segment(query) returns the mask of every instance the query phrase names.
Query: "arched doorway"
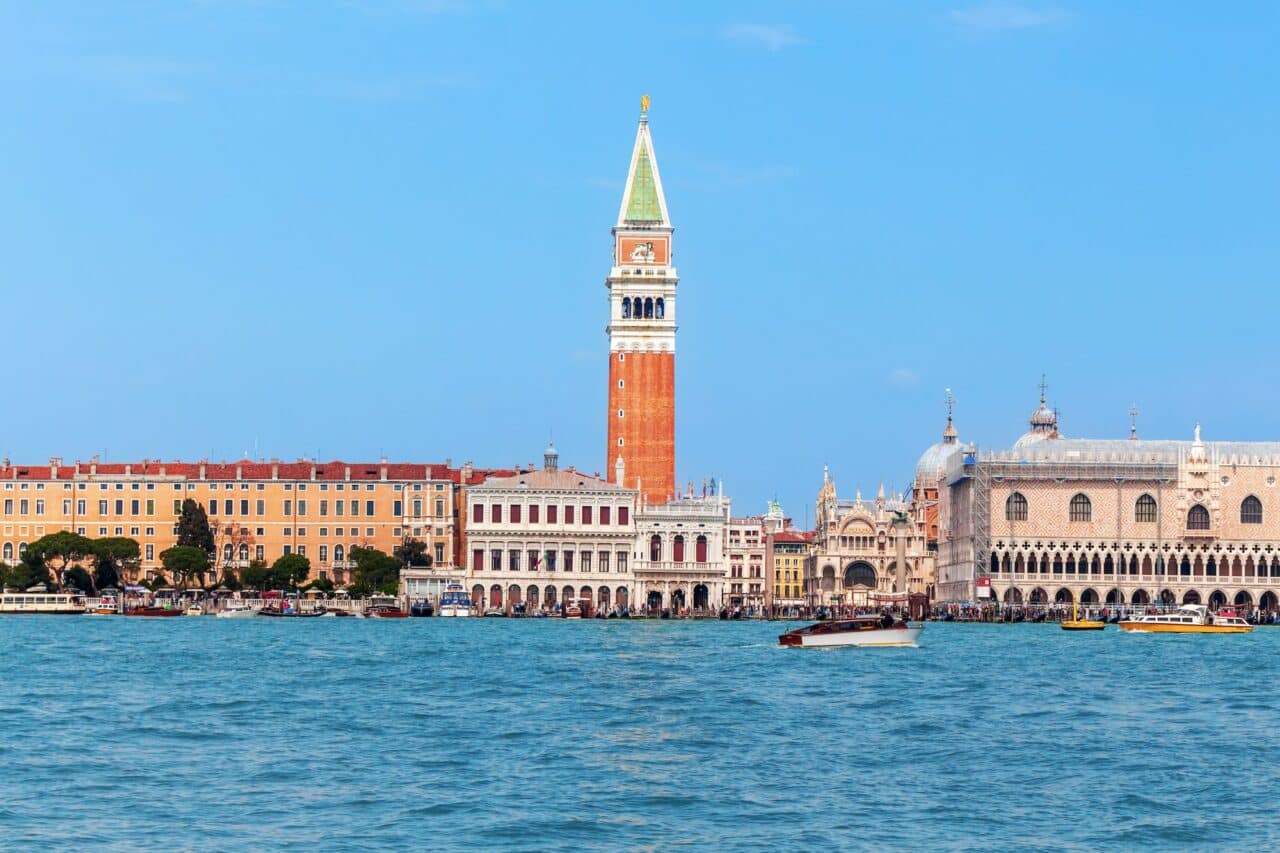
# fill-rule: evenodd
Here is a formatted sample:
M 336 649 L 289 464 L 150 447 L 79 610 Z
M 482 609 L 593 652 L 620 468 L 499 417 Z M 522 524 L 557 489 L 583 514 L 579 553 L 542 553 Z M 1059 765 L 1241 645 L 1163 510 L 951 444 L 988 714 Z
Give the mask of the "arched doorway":
M 471 602 L 474 607 L 478 607 L 482 605 L 484 600 L 484 589 L 482 585 L 477 584 L 472 587 L 471 594 Z
M 1240 591 L 1235 595 L 1234 600 L 1235 606 L 1244 608 L 1251 609 L 1253 605 L 1253 600 L 1251 594 L 1247 591 Z
M 599 587 L 597 598 L 597 606 L 602 611 L 608 611 L 610 607 L 610 589 L 606 586 Z
M 846 565 L 843 576 L 843 587 L 848 588 L 864 588 L 875 589 L 877 581 L 876 571 L 870 564 L 864 561 L 854 561 Z
M 1042 605 L 1047 603 L 1048 599 L 1047 592 L 1042 588 L 1038 587 L 1033 589 L 1030 595 L 1030 603 L 1034 605 Z
M 1268 612 L 1275 612 L 1278 608 L 1280 601 L 1275 592 L 1269 591 L 1263 594 L 1259 600 L 1259 606 L 1261 610 Z
M 522 591 L 520 585 L 513 584 L 508 587 L 507 602 L 513 606 L 521 603 L 522 599 Z
M 1003 603 L 1011 605 L 1021 605 L 1023 602 L 1023 596 L 1021 590 L 1015 587 L 1011 587 L 1006 589 L 1003 595 Z
M 1099 595 L 1094 589 L 1088 588 L 1081 593 L 1080 599 L 1080 603 L 1085 604 L 1099 604 Z
M 1189 590 L 1183 595 L 1182 602 L 1184 604 L 1201 604 L 1201 597 L 1198 591 L 1194 590 Z
M 561 591 L 561 599 L 562 605 L 566 607 L 573 603 L 576 596 L 574 587 L 570 585 L 565 585 Z
M 1160 602 L 1162 605 L 1167 607 L 1172 606 L 1176 603 L 1176 596 L 1171 590 L 1165 589 L 1160 592 Z
M 1133 592 L 1131 596 L 1131 603 L 1135 605 L 1141 605 L 1145 606 L 1150 604 L 1150 597 L 1148 592 L 1142 589 L 1138 589 Z
M 820 582 L 820 590 L 827 593 L 834 592 L 836 585 L 836 571 L 833 565 L 828 564 L 823 567 Z
M 1227 603 L 1227 598 L 1224 592 L 1220 590 L 1214 590 L 1209 597 L 1209 607 L 1214 610 L 1224 607 Z
M 1124 598 L 1122 593 L 1116 588 L 1113 588 L 1107 592 L 1106 599 L 1106 604 L 1111 605 L 1118 605 L 1124 603 Z
M 583 586 L 579 591 L 579 601 L 583 603 L 586 606 L 590 606 L 593 600 L 594 590 L 588 586 Z
M 671 592 L 670 596 L 671 602 L 671 610 L 676 611 L 683 610 L 686 606 L 686 594 L 684 588 L 677 588 Z
M 1055 594 L 1054 600 L 1056 604 L 1071 604 L 1073 601 L 1073 596 L 1070 590 L 1066 588 L 1060 588 Z
M 526 599 L 531 606 L 535 608 L 539 605 L 539 598 L 540 588 L 535 585 L 531 585 L 526 590 Z
M 693 590 L 693 606 L 695 610 L 704 610 L 708 608 L 709 604 L 709 590 L 707 586 L 703 584 L 697 584 Z
M 647 593 L 646 602 L 647 609 L 652 613 L 656 613 L 662 609 L 663 599 L 663 595 L 661 591 L 656 590 L 652 590 Z
M 615 604 L 620 609 L 626 608 L 628 605 L 629 595 L 626 587 L 618 587 L 615 593 Z
M 502 603 L 502 590 L 501 586 L 497 584 L 493 584 L 490 588 L 489 606 L 494 607 L 501 607 Z
M 548 586 L 545 591 L 544 606 L 549 609 L 554 609 L 557 601 L 557 592 L 554 586 Z

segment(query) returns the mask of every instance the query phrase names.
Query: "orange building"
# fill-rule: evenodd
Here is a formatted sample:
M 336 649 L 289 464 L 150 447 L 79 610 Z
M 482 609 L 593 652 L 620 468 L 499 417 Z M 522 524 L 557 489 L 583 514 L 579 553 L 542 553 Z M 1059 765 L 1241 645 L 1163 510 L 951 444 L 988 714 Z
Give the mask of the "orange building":
M 458 499 L 463 485 L 484 480 L 492 472 L 432 464 L 326 462 L 312 461 L 167 462 L 147 459 L 133 463 L 78 462 L 66 466 L 57 457 L 41 467 L 0 463 L 0 560 L 10 564 L 19 561 L 29 543 L 58 530 L 71 530 L 89 537 L 125 536 L 137 540 L 142 551 L 138 577 L 154 576 L 162 569 L 159 554 L 176 543 L 176 528 L 182 502 L 189 497 L 204 507 L 215 536 L 217 570 L 246 568 L 251 560 L 271 562 L 287 553 L 309 557 L 313 578 L 325 578 L 340 584 L 351 582 L 351 547 L 373 547 L 390 554 L 404 538 L 425 541 L 435 566 L 446 569 L 458 565 Z
M 672 263 L 672 230 L 648 126 L 648 100 L 645 96 L 617 225 L 613 228 L 615 261 L 606 283 L 610 296 L 609 351 L 609 397 L 606 464 L 617 484 L 639 489 L 645 500 L 653 505 L 675 498 L 675 397 L 674 380 L 677 272 Z

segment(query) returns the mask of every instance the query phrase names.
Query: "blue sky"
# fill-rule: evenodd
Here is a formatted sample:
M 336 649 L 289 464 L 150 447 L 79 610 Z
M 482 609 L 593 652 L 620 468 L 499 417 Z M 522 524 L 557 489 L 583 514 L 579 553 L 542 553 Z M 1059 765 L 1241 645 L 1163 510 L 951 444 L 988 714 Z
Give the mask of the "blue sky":
M 0 450 L 16 459 L 242 456 L 446 459 L 504 466 L 537 459 L 552 430 L 565 464 L 603 468 L 607 368 L 603 280 L 641 92 L 652 94 L 652 129 L 675 233 L 681 281 L 677 435 L 680 480 L 724 477 L 740 512 L 757 511 L 775 494 L 801 523 L 829 462 L 842 492 L 906 486 L 916 458 L 944 426 L 943 388 L 954 388 L 961 439 L 1006 446 L 1023 431 L 1042 371 L 1070 436 L 1124 436 L 1133 402 L 1144 436 L 1187 437 L 1198 419 L 1208 439 L 1273 439 L 1280 435 L 1278 313 L 1277 8 L 1271 4 L 952 2 L 603 4 L 477 0 L 170 2 L 0 2 L 0 88 L 6 112 L 0 148 L 0 284 L 7 411 Z

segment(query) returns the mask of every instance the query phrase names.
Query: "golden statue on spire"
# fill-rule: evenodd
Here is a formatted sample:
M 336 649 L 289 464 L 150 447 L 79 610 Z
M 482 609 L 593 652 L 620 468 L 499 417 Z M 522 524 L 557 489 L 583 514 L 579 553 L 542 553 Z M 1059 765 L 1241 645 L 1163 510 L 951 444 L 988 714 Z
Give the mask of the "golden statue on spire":
M 649 109 L 650 102 L 650 98 L 648 94 L 643 94 L 640 100 L 642 113 L 647 113 Z

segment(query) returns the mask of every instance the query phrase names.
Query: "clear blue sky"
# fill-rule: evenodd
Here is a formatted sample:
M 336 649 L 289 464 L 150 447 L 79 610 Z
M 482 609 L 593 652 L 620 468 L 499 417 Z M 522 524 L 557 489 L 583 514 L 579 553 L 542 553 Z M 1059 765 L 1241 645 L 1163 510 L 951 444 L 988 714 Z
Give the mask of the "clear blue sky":
M 943 428 L 943 388 L 954 388 L 961 439 L 1006 446 L 1022 432 L 1043 371 L 1068 435 L 1123 436 L 1135 401 L 1144 436 L 1187 437 L 1198 419 L 1208 439 L 1280 437 L 1280 296 L 1277 7 L 1271 4 L 954 2 L 604 4 L 457 0 L 70 3 L 1 2 L 0 278 L 6 414 L 0 449 L 17 459 L 241 456 L 389 457 L 505 465 L 537 459 L 552 429 L 566 465 L 602 469 L 606 402 L 605 275 L 640 93 L 652 94 L 652 129 L 676 236 L 681 288 L 677 381 L 679 479 L 723 477 L 744 514 L 776 493 L 800 522 L 829 462 L 842 490 L 905 487 L 916 458 Z

